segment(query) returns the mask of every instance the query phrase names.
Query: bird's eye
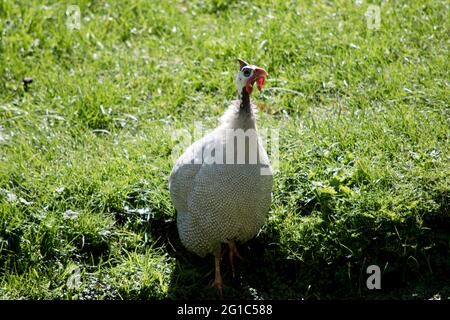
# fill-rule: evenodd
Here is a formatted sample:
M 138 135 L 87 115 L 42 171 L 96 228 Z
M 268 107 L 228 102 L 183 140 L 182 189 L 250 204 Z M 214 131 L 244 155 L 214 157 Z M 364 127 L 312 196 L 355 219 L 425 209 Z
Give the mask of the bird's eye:
M 251 70 L 249 69 L 245 69 L 244 71 L 243 69 L 243 74 L 245 77 L 249 77 L 251 74 Z

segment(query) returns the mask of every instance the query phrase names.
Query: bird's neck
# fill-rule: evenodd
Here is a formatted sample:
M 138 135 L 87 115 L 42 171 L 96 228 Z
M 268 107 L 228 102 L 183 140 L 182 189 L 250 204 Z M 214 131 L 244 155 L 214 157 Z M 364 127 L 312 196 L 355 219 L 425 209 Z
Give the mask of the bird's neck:
M 256 117 L 254 108 L 252 108 L 250 100 L 250 96 L 244 87 L 238 96 L 238 100 L 233 102 L 228 109 L 221 118 L 221 123 L 222 127 L 229 129 L 256 129 Z
M 240 105 L 240 110 L 241 112 L 250 113 L 251 111 L 251 109 L 250 96 L 245 87 L 242 90 L 241 94 L 239 95 Z

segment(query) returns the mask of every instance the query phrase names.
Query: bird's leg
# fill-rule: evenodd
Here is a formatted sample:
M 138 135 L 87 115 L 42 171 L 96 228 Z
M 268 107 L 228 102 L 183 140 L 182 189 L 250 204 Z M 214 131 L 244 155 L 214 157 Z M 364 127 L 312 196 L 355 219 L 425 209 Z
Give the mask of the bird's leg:
M 221 259 L 222 255 L 222 249 L 220 248 L 214 252 L 215 260 L 215 277 L 213 285 L 213 287 L 219 290 L 220 296 L 222 300 L 223 298 L 223 283 L 221 275 L 220 266 Z
M 232 240 L 228 242 L 229 248 L 229 258 L 232 270 L 233 279 L 235 276 L 234 257 L 236 257 L 240 259 L 241 260 L 243 260 L 242 256 L 239 253 L 236 246 L 235 242 Z

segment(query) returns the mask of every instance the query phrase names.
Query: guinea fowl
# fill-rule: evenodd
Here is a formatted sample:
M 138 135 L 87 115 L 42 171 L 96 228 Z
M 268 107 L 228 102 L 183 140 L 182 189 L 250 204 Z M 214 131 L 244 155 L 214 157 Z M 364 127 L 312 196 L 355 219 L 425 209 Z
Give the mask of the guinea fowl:
M 236 248 L 236 242 L 246 242 L 256 235 L 266 220 L 271 203 L 271 195 L 273 180 L 269 159 L 256 129 L 256 107 L 249 101 L 255 81 L 260 91 L 268 73 L 263 69 L 238 59 L 240 66 L 236 79 L 238 100 L 232 102 L 221 119 L 221 124 L 209 134 L 192 144 L 177 161 L 169 177 L 169 187 L 172 200 L 177 211 L 177 227 L 181 241 L 186 248 L 202 257 L 210 253 L 215 255 L 215 279 L 213 285 L 222 294 L 223 284 L 220 269 L 220 263 L 223 253 L 222 244 L 228 244 L 230 263 L 234 277 L 234 258 L 241 258 Z M 235 137 L 237 142 L 235 147 Z

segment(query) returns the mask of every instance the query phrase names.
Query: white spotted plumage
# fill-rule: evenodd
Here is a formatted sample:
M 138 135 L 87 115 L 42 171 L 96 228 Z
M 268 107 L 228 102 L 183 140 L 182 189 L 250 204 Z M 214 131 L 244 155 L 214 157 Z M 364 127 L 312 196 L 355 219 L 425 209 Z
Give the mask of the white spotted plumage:
M 241 129 L 243 130 L 256 129 L 255 106 L 250 107 L 250 112 L 242 110 L 238 100 L 230 106 L 221 119 L 221 125 L 203 138 L 192 144 L 178 160 L 175 165 L 169 178 L 169 185 L 171 197 L 177 211 L 177 225 L 181 241 L 187 249 L 202 256 L 220 249 L 221 243 L 226 243 L 231 240 L 244 242 L 254 237 L 265 222 L 270 206 L 273 181 L 272 175 L 261 175 L 261 168 L 270 168 L 269 159 L 260 139 L 257 140 L 258 160 L 257 164 L 216 164 L 194 164 L 194 158 L 202 159 L 202 152 L 212 143 L 222 148 L 226 157 L 225 139 L 227 130 Z

